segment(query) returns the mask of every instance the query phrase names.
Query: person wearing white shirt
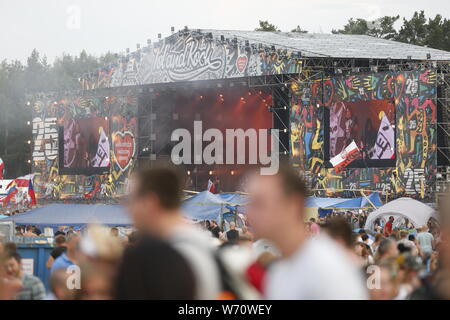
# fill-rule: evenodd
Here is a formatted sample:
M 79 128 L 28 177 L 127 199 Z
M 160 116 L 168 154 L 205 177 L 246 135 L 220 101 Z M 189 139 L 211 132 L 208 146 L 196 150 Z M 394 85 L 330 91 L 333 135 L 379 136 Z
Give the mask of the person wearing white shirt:
M 282 258 L 271 266 L 265 284 L 265 297 L 271 299 L 368 299 L 368 294 L 362 274 L 340 245 L 325 234 L 311 239 L 307 238 L 304 221 L 305 213 L 305 201 L 307 193 L 306 185 L 300 177 L 286 168 L 281 168 L 276 175 L 266 176 L 254 175 L 249 183 L 250 195 L 247 209 L 248 219 L 253 228 L 254 234 L 257 239 L 263 238 L 272 242 L 280 251 Z

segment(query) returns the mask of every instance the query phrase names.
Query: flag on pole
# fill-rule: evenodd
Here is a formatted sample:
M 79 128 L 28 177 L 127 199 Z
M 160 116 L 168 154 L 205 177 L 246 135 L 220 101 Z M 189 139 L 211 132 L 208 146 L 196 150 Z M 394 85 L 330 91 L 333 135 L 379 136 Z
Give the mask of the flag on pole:
M 3 161 L 0 157 L 0 180 L 3 180 L 5 168 L 5 166 Z
M 355 142 L 356 141 L 352 141 L 343 151 L 331 159 L 330 160 L 331 163 L 335 169 L 337 173 L 341 172 L 344 168 L 348 166 L 351 162 L 361 157 L 361 154 Z
M 3 206 L 7 206 L 12 198 L 18 193 L 18 190 L 15 185 L 8 190 L 8 194 L 3 198 L 0 200 L 3 204 Z
M 212 193 L 216 192 L 215 191 L 215 186 L 213 182 L 209 179 L 208 181 L 207 190 L 208 191 Z
M 33 180 L 34 176 L 33 174 L 29 174 L 29 175 L 19 177 L 11 181 L 9 185 L 6 187 L 8 188 L 14 185 L 17 187 L 24 188 L 28 188 L 29 186 L 29 181 L 32 180 Z
M 32 180 L 31 178 L 29 181 L 28 192 L 28 194 L 31 200 L 29 204 L 31 206 L 36 205 L 37 203 L 35 194 Z

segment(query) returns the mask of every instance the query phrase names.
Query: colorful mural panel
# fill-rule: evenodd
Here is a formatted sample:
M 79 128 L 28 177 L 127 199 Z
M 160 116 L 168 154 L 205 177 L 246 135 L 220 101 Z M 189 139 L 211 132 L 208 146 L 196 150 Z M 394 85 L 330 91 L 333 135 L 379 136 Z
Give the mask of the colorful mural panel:
M 33 151 L 32 155 L 33 169 L 35 176 L 34 186 L 37 197 L 43 199 L 88 198 L 86 199 L 112 198 L 122 196 L 127 188 L 128 178 L 135 163 L 137 151 L 135 139 L 137 135 L 137 114 L 138 102 L 135 96 L 89 97 L 78 96 L 58 97 L 52 96 L 36 100 L 34 105 L 32 125 L 33 129 Z M 91 118 L 93 117 L 102 117 L 109 123 L 111 164 L 109 174 L 88 176 L 80 175 L 59 175 L 58 170 L 59 159 L 58 138 L 58 126 L 62 125 L 66 119 L 77 118 Z
M 391 72 L 338 76 L 305 83 L 292 83 L 293 98 L 291 112 L 291 153 L 293 165 L 304 171 L 308 172 L 314 189 L 328 189 L 330 193 L 344 189 L 356 189 L 379 190 L 391 197 L 409 196 L 421 199 L 431 198 L 434 188 L 436 169 L 436 121 L 437 77 L 433 70 L 420 70 L 405 72 Z M 356 102 L 382 99 L 394 99 L 396 111 L 396 168 L 349 168 L 345 172 L 338 174 L 324 163 L 324 131 L 323 125 L 324 109 L 337 102 Z

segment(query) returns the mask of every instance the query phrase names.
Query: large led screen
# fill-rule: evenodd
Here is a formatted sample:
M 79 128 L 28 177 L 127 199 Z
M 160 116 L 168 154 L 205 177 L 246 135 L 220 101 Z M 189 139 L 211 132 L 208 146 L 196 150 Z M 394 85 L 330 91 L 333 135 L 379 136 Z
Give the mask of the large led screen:
M 110 153 L 109 130 L 109 124 L 107 118 L 93 117 L 91 118 L 79 118 L 69 119 L 64 122 L 60 129 L 60 146 L 59 144 L 60 155 L 59 168 L 60 174 L 99 174 L 108 172 L 110 165 Z
M 329 158 L 332 158 L 340 153 L 354 140 L 361 153 L 362 165 L 376 166 L 382 162 L 376 162 L 381 160 L 386 164 L 391 163 L 395 158 L 396 151 L 395 146 L 395 104 L 389 100 L 372 100 L 368 101 L 348 102 L 336 102 L 332 104 L 329 111 L 328 144 L 328 151 Z

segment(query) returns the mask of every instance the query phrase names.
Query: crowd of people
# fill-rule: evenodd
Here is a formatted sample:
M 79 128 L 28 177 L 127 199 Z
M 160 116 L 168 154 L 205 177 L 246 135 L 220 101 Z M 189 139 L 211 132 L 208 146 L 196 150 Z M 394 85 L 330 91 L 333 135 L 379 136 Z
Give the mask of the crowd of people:
M 390 300 L 421 299 L 450 299 L 450 247 L 447 240 L 450 235 L 450 206 L 442 204 L 439 224 L 434 221 L 417 229 L 409 222 L 400 224 L 391 216 L 387 222 L 377 220 L 374 232 L 363 229 L 368 214 L 347 212 L 330 214 L 322 218 L 312 218 L 306 223 L 305 203 L 308 191 L 304 181 L 288 169 L 280 169 L 277 175 L 263 176 L 253 173 L 248 180 L 249 201 L 243 221 L 210 221 L 195 223 L 184 218 L 181 207 L 183 185 L 177 174 L 169 168 L 141 169 L 134 174 L 125 204 L 134 224 L 134 232 L 123 234 L 119 229 L 93 225 L 83 232 L 62 228 L 55 233 L 55 245 L 45 264 L 50 271 L 49 291 L 37 277 L 24 273 L 21 267 L 21 258 L 14 243 L 0 244 L 0 299 L 7 299 L 188 299 L 376 299 Z M 36 227 L 28 226 L 21 234 L 37 234 Z

